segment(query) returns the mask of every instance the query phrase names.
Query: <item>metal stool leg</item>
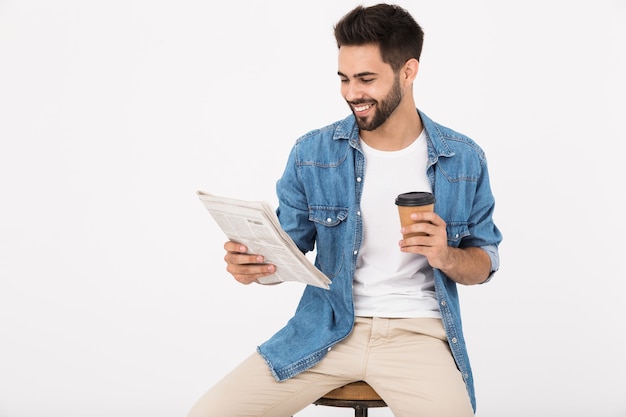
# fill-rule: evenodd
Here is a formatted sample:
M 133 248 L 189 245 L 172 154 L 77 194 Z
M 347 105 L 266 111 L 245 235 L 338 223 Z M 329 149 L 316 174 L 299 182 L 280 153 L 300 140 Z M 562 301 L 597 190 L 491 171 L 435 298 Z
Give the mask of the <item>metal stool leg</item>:
M 355 417 L 368 417 L 368 408 L 355 407 Z

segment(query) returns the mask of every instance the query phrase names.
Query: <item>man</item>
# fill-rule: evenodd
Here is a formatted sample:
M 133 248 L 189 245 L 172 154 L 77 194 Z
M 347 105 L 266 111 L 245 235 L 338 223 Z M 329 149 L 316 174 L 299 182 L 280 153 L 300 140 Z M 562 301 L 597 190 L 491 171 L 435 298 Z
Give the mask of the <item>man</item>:
M 485 157 L 479 146 L 469 138 L 430 120 L 415 104 L 412 86 L 418 72 L 423 36 L 422 29 L 403 8 L 382 4 L 369 7 L 356 7 L 335 25 L 341 93 L 354 113 L 343 120 L 304 135 L 294 144 L 282 178 L 277 182 L 278 216 L 282 226 L 302 251 L 317 250 L 315 265 L 332 280 L 330 291 L 307 285 L 294 317 L 254 353 L 202 397 L 189 414 L 194 417 L 291 416 L 337 386 L 361 379 L 369 383 L 386 402 L 396 417 L 432 416 L 473 416 L 475 409 L 473 379 L 463 336 L 456 284 L 478 284 L 487 281 L 499 267 L 498 248 L 502 236 L 492 220 L 494 206 Z M 248 284 L 274 272 L 277 266 L 264 264 L 262 258 L 235 241 L 225 243 L 227 269 L 237 281 Z M 435 211 L 411 214 L 416 223 L 401 229 L 394 200 L 398 193 L 410 191 L 432 192 L 436 197 Z M 426 235 L 402 239 L 404 234 L 419 232 Z

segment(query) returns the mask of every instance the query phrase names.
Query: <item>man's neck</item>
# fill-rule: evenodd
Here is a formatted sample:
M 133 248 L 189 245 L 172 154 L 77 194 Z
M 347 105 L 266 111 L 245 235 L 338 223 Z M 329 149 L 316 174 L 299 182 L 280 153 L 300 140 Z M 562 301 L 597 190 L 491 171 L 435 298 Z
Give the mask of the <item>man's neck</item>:
M 420 134 L 423 128 L 421 120 L 414 106 L 411 108 L 404 108 L 398 107 L 385 123 L 373 131 L 360 131 L 361 139 L 369 146 L 377 150 L 390 151 L 403 149 L 410 145 Z

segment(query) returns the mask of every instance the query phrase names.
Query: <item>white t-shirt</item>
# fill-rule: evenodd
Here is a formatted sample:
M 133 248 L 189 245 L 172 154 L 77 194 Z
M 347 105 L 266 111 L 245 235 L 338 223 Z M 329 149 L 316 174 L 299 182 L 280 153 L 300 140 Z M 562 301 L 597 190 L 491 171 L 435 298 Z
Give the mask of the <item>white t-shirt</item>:
M 371 148 L 361 140 L 361 145 L 366 159 L 363 191 L 361 202 L 361 210 L 363 222 L 363 241 L 357 261 L 357 266 L 354 277 L 353 290 L 356 315 L 368 317 L 408 318 L 422 317 L 441 318 L 435 294 L 432 269 L 424 256 L 401 252 L 398 243 L 401 239 L 400 224 L 395 198 L 398 194 L 413 191 L 432 191 L 426 174 L 427 158 L 427 146 L 425 134 L 423 130 L 419 137 L 410 146 L 398 151 L 382 151 Z

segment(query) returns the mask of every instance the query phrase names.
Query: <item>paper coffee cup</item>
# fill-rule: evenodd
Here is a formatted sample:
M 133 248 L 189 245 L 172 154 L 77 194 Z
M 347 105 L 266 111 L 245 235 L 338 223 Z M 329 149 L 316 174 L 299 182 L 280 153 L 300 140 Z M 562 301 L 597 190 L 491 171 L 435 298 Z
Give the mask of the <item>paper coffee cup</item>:
M 394 202 L 398 207 L 401 225 L 404 227 L 410 224 L 417 223 L 417 221 L 410 219 L 410 213 L 428 211 L 432 212 L 434 209 L 435 198 L 433 194 L 428 192 L 406 192 L 408 193 L 399 194 Z M 425 235 L 424 233 L 413 233 L 404 235 L 404 239 L 412 236 Z

